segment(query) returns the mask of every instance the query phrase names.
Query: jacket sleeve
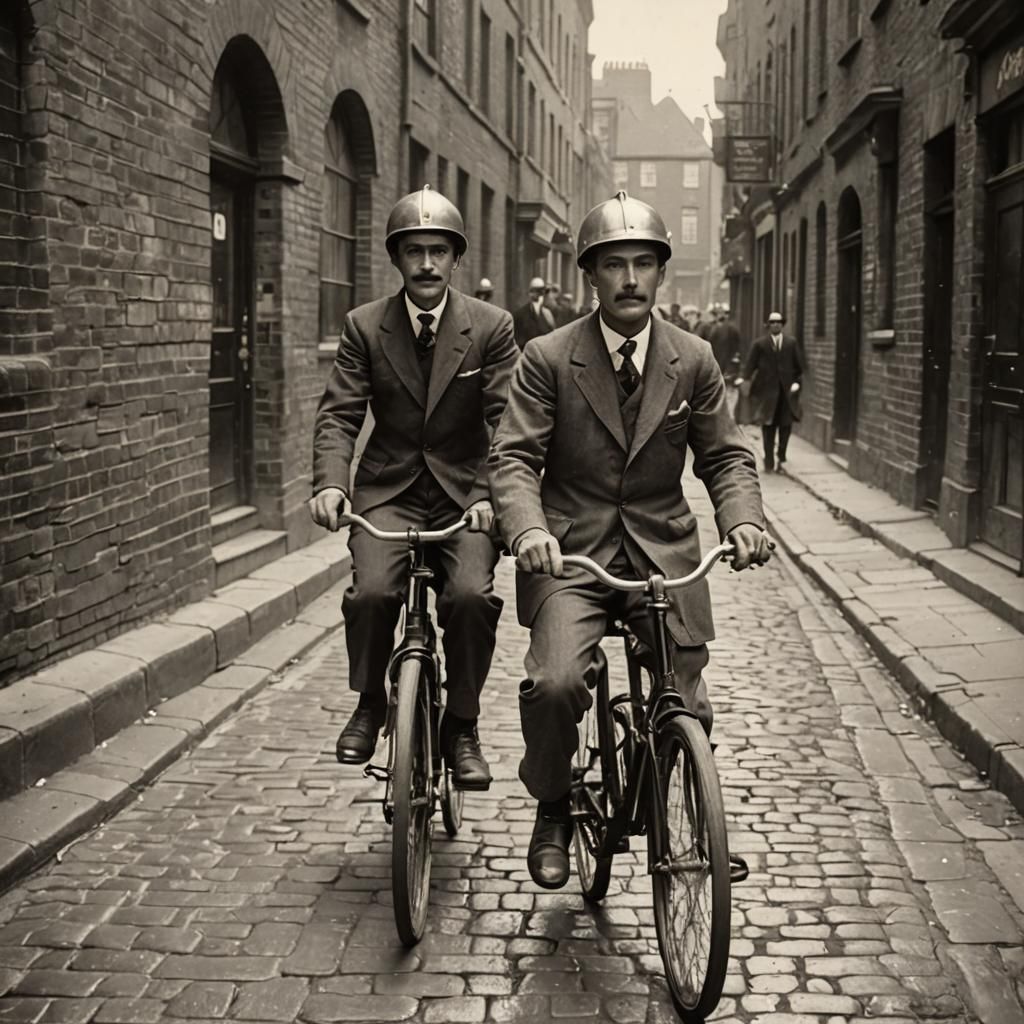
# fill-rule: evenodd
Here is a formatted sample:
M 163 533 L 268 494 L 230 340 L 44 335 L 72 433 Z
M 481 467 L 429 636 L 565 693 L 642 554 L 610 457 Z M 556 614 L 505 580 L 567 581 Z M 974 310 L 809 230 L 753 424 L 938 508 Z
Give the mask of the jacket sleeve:
M 349 313 L 346 319 L 335 360 L 315 417 L 313 447 L 313 495 L 328 487 L 339 487 L 348 495 L 350 488 L 349 480 L 354 447 L 365 417 L 371 393 L 370 363 L 365 341 Z
M 487 464 L 491 496 L 503 538 L 510 548 L 520 535 L 530 528 L 548 529 L 540 494 L 541 476 L 554 427 L 557 392 L 555 373 L 545 360 L 540 345 L 531 343 L 524 351 L 515 369 L 504 414 L 494 438 Z
M 693 385 L 692 413 L 689 422 L 688 442 L 694 453 L 694 473 L 705 485 L 715 510 L 716 523 L 721 537 L 726 537 L 731 530 L 744 523 L 752 523 L 763 529 L 765 524 L 755 459 L 728 410 L 723 378 L 709 348 L 702 347 Z
M 758 338 L 752 342 L 743 370 L 742 375 L 745 380 L 750 381 L 757 369 L 759 358 L 759 349 Z
M 489 338 L 481 371 L 483 410 L 488 433 L 492 441 L 505 409 L 514 368 L 521 352 L 515 342 L 512 315 L 503 311 L 497 326 Z M 487 466 L 485 459 L 481 464 L 467 498 L 467 507 L 489 497 Z

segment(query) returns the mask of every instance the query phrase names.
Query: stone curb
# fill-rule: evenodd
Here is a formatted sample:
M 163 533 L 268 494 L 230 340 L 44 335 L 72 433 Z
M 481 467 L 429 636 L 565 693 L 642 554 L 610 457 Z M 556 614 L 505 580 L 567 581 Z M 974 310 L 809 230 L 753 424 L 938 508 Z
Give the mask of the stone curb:
M 1003 733 L 998 723 L 988 717 L 968 694 L 961 679 L 940 672 L 914 648 L 878 619 L 839 579 L 819 558 L 808 552 L 766 501 L 765 512 L 772 534 L 791 558 L 836 604 L 845 618 L 867 642 L 871 648 L 908 694 L 915 698 L 942 734 L 980 771 L 986 773 L 992 785 L 1009 798 L 1017 810 L 1024 814 L 1024 750 Z
M 135 798 L 140 790 L 285 668 L 340 625 L 340 597 L 325 594 L 349 573 L 351 562 L 343 539 L 333 535 L 275 562 L 156 623 L 149 624 L 49 667 L 0 691 L 0 893 Z

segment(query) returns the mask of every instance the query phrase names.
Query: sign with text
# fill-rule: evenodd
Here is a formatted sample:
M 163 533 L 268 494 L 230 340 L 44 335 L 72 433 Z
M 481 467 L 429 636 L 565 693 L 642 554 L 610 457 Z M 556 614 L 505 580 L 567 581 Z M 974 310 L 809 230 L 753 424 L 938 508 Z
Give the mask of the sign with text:
M 770 136 L 728 136 L 726 140 L 726 178 L 731 183 L 770 183 L 773 179 L 773 163 L 772 140 Z
M 1024 33 L 1018 35 L 1011 41 L 995 47 L 981 59 L 979 110 L 982 114 L 1004 100 L 1024 89 Z

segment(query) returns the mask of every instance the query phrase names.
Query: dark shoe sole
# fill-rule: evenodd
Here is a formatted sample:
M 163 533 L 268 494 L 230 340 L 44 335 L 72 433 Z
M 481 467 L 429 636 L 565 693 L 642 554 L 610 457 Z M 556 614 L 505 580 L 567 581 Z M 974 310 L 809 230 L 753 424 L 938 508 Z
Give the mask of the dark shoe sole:
M 374 750 L 364 754 L 358 754 L 354 752 L 346 753 L 336 749 L 336 758 L 339 764 L 354 765 L 360 765 L 368 763 L 373 756 Z
M 489 790 L 492 781 L 491 779 L 481 782 L 468 782 L 459 780 L 452 776 L 452 788 L 458 791 L 469 792 L 485 792 Z

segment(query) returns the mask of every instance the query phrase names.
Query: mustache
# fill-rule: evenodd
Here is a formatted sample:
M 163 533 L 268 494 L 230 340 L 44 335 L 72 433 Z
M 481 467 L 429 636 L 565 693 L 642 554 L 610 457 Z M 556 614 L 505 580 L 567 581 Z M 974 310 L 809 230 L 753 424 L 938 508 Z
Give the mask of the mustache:
M 433 282 L 442 280 L 442 278 L 438 275 L 423 273 L 421 274 L 413 275 L 413 280 L 417 282 Z
M 619 293 L 615 297 L 615 301 L 619 301 L 627 299 L 642 301 L 648 300 L 645 294 L 634 291 L 624 291 Z

